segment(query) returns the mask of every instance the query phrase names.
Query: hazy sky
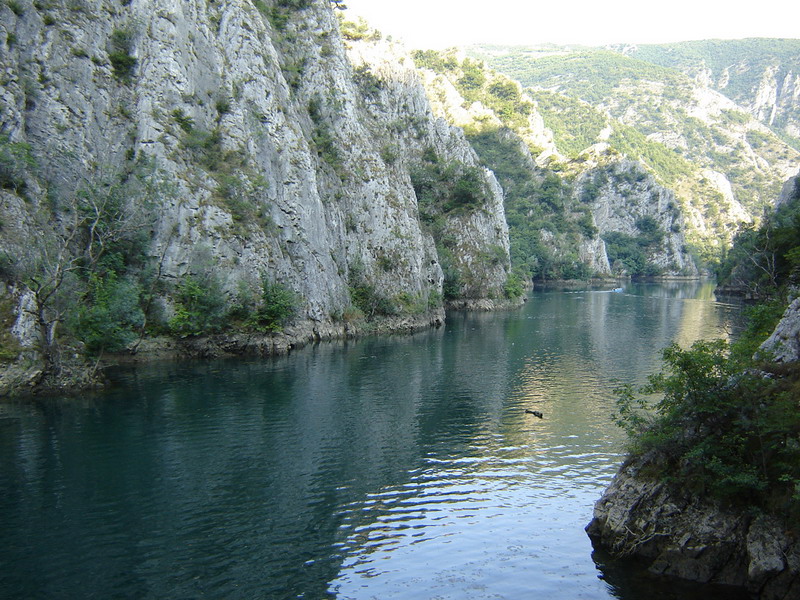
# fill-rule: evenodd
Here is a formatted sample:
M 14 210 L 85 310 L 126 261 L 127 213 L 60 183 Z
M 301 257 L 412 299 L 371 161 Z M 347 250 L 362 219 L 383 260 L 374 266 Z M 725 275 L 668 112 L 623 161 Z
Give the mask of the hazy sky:
M 640 0 L 346 0 L 348 19 L 361 15 L 386 35 L 402 39 L 412 48 L 443 47 L 473 43 L 537 44 L 546 42 L 587 44 L 669 42 L 714 38 L 731 39 L 747 37 L 783 37 L 800 38 L 800 0 L 684 0 L 663 0 L 656 2 Z

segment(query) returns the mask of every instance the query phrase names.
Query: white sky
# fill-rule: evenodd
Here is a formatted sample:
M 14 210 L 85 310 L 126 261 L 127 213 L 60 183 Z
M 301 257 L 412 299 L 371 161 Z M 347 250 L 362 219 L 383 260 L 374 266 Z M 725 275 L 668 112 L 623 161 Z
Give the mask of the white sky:
M 349 9 L 345 12 L 350 21 L 361 15 L 375 28 L 396 39 L 402 39 L 411 48 L 438 48 L 475 43 L 534 44 L 546 43 L 600 45 L 610 43 L 658 43 L 717 38 L 771 37 L 800 38 L 800 0 L 662 0 L 655 2 L 643 0 L 344 0 Z

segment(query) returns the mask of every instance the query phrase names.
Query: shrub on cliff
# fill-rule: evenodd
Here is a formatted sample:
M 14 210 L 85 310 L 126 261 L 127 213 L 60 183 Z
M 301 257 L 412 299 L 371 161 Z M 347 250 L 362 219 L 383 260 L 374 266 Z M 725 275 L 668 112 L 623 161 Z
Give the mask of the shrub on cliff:
M 261 302 L 250 318 L 249 324 L 258 331 L 265 332 L 279 332 L 296 315 L 299 303 L 298 297 L 293 291 L 282 284 L 265 279 L 262 285 Z
M 800 512 L 800 414 L 796 401 L 800 394 L 800 366 L 759 365 L 759 371 L 741 359 L 741 353 L 722 340 L 696 342 L 688 351 L 673 345 L 663 351 L 666 371 L 650 377 L 648 385 L 637 390 L 627 385 L 619 389 L 617 421 L 629 434 L 632 454 L 645 455 L 650 475 L 700 494 L 707 494 L 723 501 L 746 504 L 783 514 Z M 662 398 L 654 403 L 649 400 L 656 393 Z
M 228 311 L 226 299 L 219 280 L 215 277 L 209 275 L 200 279 L 191 275 L 185 275 L 180 281 L 173 297 L 175 313 L 169 321 L 168 326 L 170 332 L 179 337 L 186 337 L 217 332 L 224 326 Z
M 140 290 L 135 283 L 118 277 L 114 270 L 104 274 L 94 273 L 90 275 L 87 290 L 69 323 L 77 338 L 83 342 L 87 353 L 91 356 L 99 356 L 106 352 L 118 352 L 123 350 L 136 340 L 138 333 L 144 322 L 144 314 L 140 306 Z

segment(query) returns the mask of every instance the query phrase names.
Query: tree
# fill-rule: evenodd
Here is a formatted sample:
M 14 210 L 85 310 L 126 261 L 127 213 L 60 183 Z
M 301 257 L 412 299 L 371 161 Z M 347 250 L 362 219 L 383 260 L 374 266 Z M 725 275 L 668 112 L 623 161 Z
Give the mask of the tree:
M 122 339 L 130 336 L 110 335 L 113 330 L 120 332 L 140 322 L 139 314 L 130 304 L 138 304 L 138 287 L 124 277 L 127 271 L 144 263 L 149 229 L 155 214 L 152 209 L 157 195 L 164 190 L 162 176 L 152 163 L 143 160 L 124 172 L 93 178 L 65 200 L 55 200 L 49 205 L 40 204 L 34 214 L 30 229 L 37 235 L 26 237 L 22 229 L 15 241 L 9 244 L 17 258 L 7 275 L 27 288 L 30 298 L 27 311 L 32 315 L 38 329 L 39 349 L 43 365 L 43 376 L 58 375 L 61 369 L 60 324 L 70 325 L 74 336 L 85 344 L 90 353 L 97 354 L 111 345 L 118 349 Z

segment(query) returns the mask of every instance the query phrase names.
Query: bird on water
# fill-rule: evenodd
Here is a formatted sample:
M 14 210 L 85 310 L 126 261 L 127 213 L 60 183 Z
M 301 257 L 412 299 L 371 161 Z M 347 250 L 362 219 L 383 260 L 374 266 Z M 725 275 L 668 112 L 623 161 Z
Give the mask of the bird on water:
M 527 409 L 525 409 L 525 413 L 534 415 L 534 416 L 539 418 L 542 419 L 543 417 L 543 413 L 539 411 Z

